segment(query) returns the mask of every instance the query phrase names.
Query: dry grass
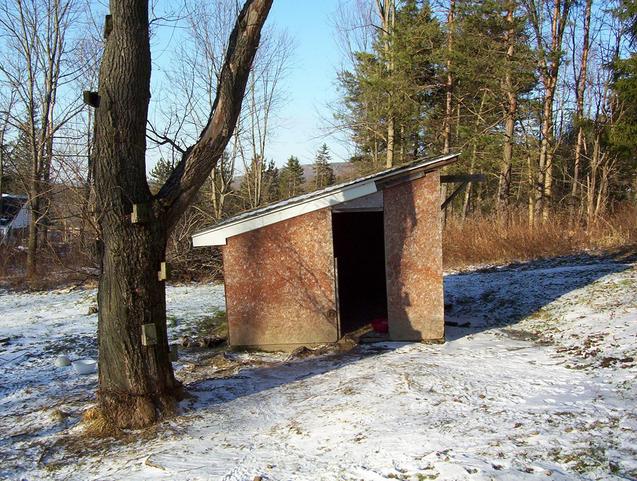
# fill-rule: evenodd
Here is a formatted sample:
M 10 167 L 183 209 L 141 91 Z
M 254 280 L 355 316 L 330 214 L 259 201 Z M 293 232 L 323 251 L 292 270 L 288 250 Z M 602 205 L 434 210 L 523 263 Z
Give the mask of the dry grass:
M 444 269 L 452 269 L 489 264 L 499 264 L 587 252 L 605 252 L 637 245 L 637 207 L 633 205 L 623 205 L 590 226 L 570 221 L 568 213 L 556 213 L 550 221 L 537 226 L 530 225 L 525 211 L 513 212 L 507 221 L 500 220 L 493 216 L 476 215 L 463 221 L 456 218 L 448 219 L 443 236 Z
M 13 290 L 46 290 L 80 285 L 93 286 L 97 279 L 97 269 L 90 253 L 81 251 L 79 244 L 66 244 L 46 245 L 40 251 L 38 257 L 37 275 L 32 279 L 27 279 L 25 275 L 26 259 L 26 247 L 19 245 L 0 245 L 0 288 L 7 288 Z
M 85 411 L 82 417 L 82 423 L 84 428 L 83 432 L 84 436 L 91 438 L 96 438 L 115 437 L 121 435 L 122 431 L 109 419 L 108 419 L 98 407 L 92 407 Z

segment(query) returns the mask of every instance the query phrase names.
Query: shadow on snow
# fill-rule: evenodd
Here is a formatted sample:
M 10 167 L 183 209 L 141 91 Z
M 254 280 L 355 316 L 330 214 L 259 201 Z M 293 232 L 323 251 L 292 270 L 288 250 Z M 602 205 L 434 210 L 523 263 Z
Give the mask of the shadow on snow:
M 507 266 L 445 276 L 446 320 L 461 324 L 469 322 L 469 327 L 446 327 L 446 342 L 453 341 L 468 335 L 499 327 L 512 326 L 569 292 L 586 286 L 607 275 L 630 269 L 635 257 L 622 259 L 584 255 L 512 264 Z M 267 366 L 246 367 L 232 377 L 209 379 L 191 384 L 188 389 L 199 397 L 193 409 L 203 409 L 311 377 L 318 376 L 372 356 L 379 356 L 410 344 L 402 342 L 384 342 L 382 343 L 361 345 L 346 353 L 331 354 Z

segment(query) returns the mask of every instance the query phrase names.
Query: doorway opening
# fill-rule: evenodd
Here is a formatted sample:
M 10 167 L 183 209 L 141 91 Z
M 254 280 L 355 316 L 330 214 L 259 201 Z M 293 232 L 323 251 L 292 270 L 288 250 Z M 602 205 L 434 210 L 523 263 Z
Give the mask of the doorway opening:
M 384 239 L 384 220 L 382 211 L 358 211 L 356 212 L 334 212 L 332 217 L 334 250 L 337 273 L 337 283 L 340 325 L 339 337 L 356 330 L 378 319 L 387 319 L 387 304 Z

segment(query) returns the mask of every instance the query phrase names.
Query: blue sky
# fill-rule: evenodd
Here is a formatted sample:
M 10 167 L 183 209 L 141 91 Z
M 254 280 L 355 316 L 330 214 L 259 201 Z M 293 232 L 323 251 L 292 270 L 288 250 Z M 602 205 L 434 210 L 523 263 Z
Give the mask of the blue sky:
M 278 108 L 269 143 L 266 149 L 266 158 L 275 160 L 277 165 L 283 165 L 290 155 L 295 155 L 304 163 L 312 163 L 316 152 L 323 143 L 327 143 L 332 153 L 332 161 L 345 161 L 349 157 L 347 145 L 342 136 L 329 135 L 325 120 L 332 117 L 327 104 L 337 98 L 336 75 L 342 64 L 342 55 L 336 41 L 333 17 L 341 0 L 275 0 L 267 22 L 278 30 L 285 30 L 294 43 L 293 51 L 288 72 L 281 85 L 283 100 Z M 168 86 L 162 82 L 162 71 L 171 58 L 174 47 L 179 41 L 180 29 L 172 23 L 156 31 L 157 35 L 152 42 L 154 98 L 161 99 L 162 90 Z M 169 1 L 165 8 L 175 8 Z M 152 160 L 152 154 L 148 164 L 154 164 Z
M 272 140 L 270 154 L 276 161 L 284 161 L 291 154 L 298 156 L 304 164 L 311 162 L 315 153 L 324 141 L 331 147 L 334 161 L 346 160 L 347 151 L 341 140 L 326 135 L 325 123 L 322 119 L 331 115 L 326 105 L 337 97 L 336 74 L 342 63 L 342 56 L 336 41 L 332 17 L 340 0 L 274 0 L 273 7 L 268 21 L 288 31 L 296 43 L 290 72 L 283 84 L 287 100 L 282 107 L 280 114 L 282 122 Z

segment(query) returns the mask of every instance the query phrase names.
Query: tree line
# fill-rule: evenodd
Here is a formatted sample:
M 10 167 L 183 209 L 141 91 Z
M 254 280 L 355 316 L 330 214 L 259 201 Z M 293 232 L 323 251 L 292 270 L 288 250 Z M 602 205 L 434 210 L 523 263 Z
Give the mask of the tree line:
M 486 173 L 487 181 L 470 185 L 449 206 L 448 213 L 463 218 L 472 213 L 495 213 L 505 219 L 509 212 L 526 210 L 530 224 L 547 221 L 556 212 L 567 211 L 573 222 L 594 223 L 620 203 L 634 201 L 637 190 L 635 77 L 637 68 L 634 51 L 636 9 L 634 0 L 513 0 L 501 2 L 493 0 L 341 0 L 335 26 L 347 62 L 336 78 L 341 97 L 334 107 L 332 128 L 347 135 L 355 152 L 349 160 L 359 174 L 368 173 L 430 155 L 461 151 L 461 161 L 449 169 L 451 173 Z M 99 232 L 96 221 L 92 163 L 94 108 L 83 102 L 82 92 L 96 90 L 98 67 L 106 39 L 101 7 L 79 0 L 0 0 L 0 192 L 25 193 L 34 216 L 27 237 L 27 275 L 34 276 L 50 230 L 62 223 L 74 226 L 81 252 L 93 252 Z M 233 135 L 195 200 L 176 224 L 171 243 L 186 251 L 191 232 L 239 212 L 335 183 L 327 145 L 315 154 L 313 180 L 306 182 L 298 158 L 292 156 L 280 168 L 265 154 L 283 99 L 282 83 L 290 64 L 294 43 L 282 29 L 266 27 L 248 79 L 244 100 Z M 221 0 L 213 5 L 199 0 L 185 0 L 182 11 L 151 11 L 150 25 L 179 24 L 181 33 L 153 89 L 145 135 L 150 159 L 158 160 L 149 180 L 158 190 L 205 127 L 213 105 L 231 30 L 238 12 L 235 0 Z M 51 199 L 63 192 L 72 209 L 62 209 Z
M 97 89 L 98 68 L 107 37 L 106 24 L 99 5 L 81 0 L 0 0 L 0 193 L 26 194 L 32 218 L 26 237 L 26 276 L 37 277 L 39 259 L 54 249 L 50 244 L 51 230 L 70 225 L 83 263 L 97 256 L 95 241 L 100 236 L 96 212 L 93 157 L 95 106 L 88 105 L 84 97 Z M 293 155 L 279 168 L 265 153 L 275 122 L 272 118 L 281 105 L 281 83 L 289 66 L 293 42 L 284 30 L 271 27 L 264 29 L 259 48 L 250 70 L 243 102 L 233 135 L 195 199 L 175 227 L 170 244 L 171 256 L 188 261 L 189 238 L 193 231 L 239 212 L 335 183 L 328 146 L 324 145 L 317 153 L 310 179 L 305 179 L 299 159 Z M 239 11 L 239 5 L 233 0 L 223 0 L 212 4 L 199 0 L 185 0 L 179 10 L 151 11 L 151 35 L 153 22 L 179 26 L 182 33 L 172 44 L 170 58 L 153 88 L 155 94 L 150 102 L 145 137 L 148 147 L 148 161 L 157 164 L 149 173 L 151 188 L 157 191 L 176 169 L 180 160 L 205 127 L 214 102 L 231 32 Z
M 377 170 L 427 155 L 461 152 L 461 160 L 451 170 L 466 173 L 483 172 L 488 181 L 470 186 L 452 206 L 453 211 L 463 217 L 472 212 L 495 212 L 502 217 L 515 208 L 527 209 L 530 224 L 547 221 L 558 210 L 568 210 L 573 220 L 593 223 L 618 203 L 637 199 L 637 153 L 635 135 L 635 55 L 634 51 L 636 7 L 634 0 L 603 2 L 592 0 L 449 0 L 445 2 L 409 0 L 355 0 L 342 9 L 337 20 L 341 42 L 350 64 L 337 76 L 342 100 L 334 110 L 334 128 L 348 133 L 357 150 L 351 160 L 367 170 Z

